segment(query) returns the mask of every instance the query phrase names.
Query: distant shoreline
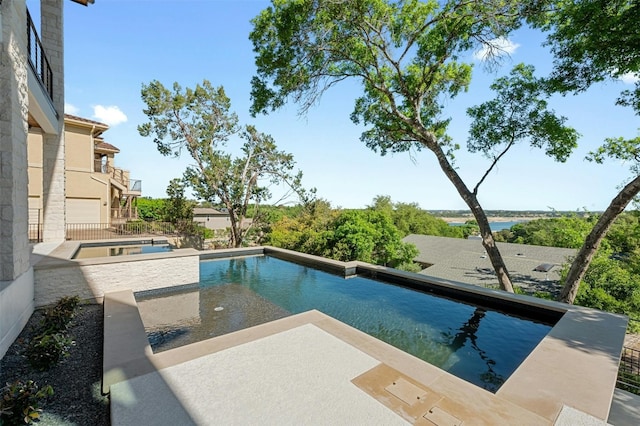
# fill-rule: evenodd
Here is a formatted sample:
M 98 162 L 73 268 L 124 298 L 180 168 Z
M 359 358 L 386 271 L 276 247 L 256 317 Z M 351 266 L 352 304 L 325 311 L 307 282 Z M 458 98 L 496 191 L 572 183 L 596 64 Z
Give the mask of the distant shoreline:
M 542 218 L 543 217 L 489 217 L 487 218 L 490 223 L 499 222 L 524 222 Z M 464 223 L 469 220 L 476 220 L 472 217 L 437 217 L 443 220 L 448 223 Z

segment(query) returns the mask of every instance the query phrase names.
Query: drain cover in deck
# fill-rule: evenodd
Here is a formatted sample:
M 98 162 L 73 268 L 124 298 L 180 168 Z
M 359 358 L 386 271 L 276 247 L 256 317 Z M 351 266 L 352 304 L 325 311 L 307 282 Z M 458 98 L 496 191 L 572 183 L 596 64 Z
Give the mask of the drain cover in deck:
M 427 393 L 425 390 L 409 382 L 400 376 L 389 385 L 385 387 L 385 390 L 409 405 L 412 405 L 418 402 L 426 400 Z

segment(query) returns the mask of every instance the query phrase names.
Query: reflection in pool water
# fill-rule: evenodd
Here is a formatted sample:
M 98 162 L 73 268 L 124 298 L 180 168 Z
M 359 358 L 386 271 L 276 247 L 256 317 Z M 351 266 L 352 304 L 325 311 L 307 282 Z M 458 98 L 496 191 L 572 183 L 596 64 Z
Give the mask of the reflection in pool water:
M 173 247 L 165 243 L 163 244 L 122 244 L 100 245 L 91 245 L 81 244 L 79 248 L 72 258 L 75 259 L 79 259 L 103 257 L 120 256 L 155 253 L 171 252 Z

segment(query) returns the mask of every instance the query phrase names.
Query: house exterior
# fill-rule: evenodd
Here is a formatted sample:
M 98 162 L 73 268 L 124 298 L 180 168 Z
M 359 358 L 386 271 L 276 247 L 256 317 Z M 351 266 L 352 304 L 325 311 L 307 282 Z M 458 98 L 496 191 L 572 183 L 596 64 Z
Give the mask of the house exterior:
M 215 230 L 223 230 L 231 227 L 231 223 L 229 215 L 230 213 L 211 208 L 197 207 L 193 209 L 193 221 L 199 225 L 208 229 Z
M 41 217 L 44 241 L 53 243 L 65 241 L 65 162 L 64 111 L 64 47 L 63 12 L 65 4 L 76 6 L 62 0 L 40 0 L 40 17 L 29 15 L 25 0 L 2 0 L 0 4 L 0 239 L 0 357 L 4 356 L 8 348 L 18 335 L 34 311 L 34 275 L 30 257 L 31 251 L 28 241 L 29 206 L 28 201 L 28 154 L 27 143 L 30 125 L 41 129 L 42 147 L 39 157 L 42 167 Z M 86 6 L 94 0 L 71 0 Z M 40 32 L 36 31 L 36 21 L 40 20 Z
M 141 194 L 141 181 L 131 180 L 129 171 L 116 167 L 114 159 L 116 154 L 120 152 L 118 148 L 104 141 L 102 135 L 110 127 L 103 123 L 71 115 L 65 113 L 64 117 L 66 202 L 66 224 L 110 224 L 138 217 L 132 202 Z M 29 206 L 29 225 L 40 223 L 43 206 L 42 178 L 43 174 L 41 155 L 43 144 L 42 129 L 34 125 L 29 128 L 28 142 Z
M 414 261 L 422 265 L 423 270 L 419 273 L 441 280 L 452 281 L 488 287 L 498 286 L 498 281 L 490 261 L 480 239 L 465 239 L 413 234 L 403 238 L 404 242 L 414 244 L 420 252 Z M 570 262 L 577 252 L 575 249 L 560 248 L 498 242 L 497 245 L 514 284 L 530 291 L 557 291 L 562 265 Z

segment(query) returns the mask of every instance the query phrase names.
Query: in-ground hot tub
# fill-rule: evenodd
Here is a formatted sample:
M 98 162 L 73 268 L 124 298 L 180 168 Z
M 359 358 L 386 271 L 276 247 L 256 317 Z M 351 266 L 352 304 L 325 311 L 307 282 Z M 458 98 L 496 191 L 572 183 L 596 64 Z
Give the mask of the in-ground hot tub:
M 84 243 L 80 244 L 76 252 L 73 254 L 72 259 L 81 259 L 120 256 L 169 252 L 173 251 L 173 247 L 165 239 L 150 239 L 146 240 L 104 243 L 106 242 Z
M 105 291 L 112 291 L 128 288 L 140 291 L 176 285 L 195 283 L 199 282 L 199 252 L 191 248 L 176 248 L 169 245 L 167 238 L 148 237 L 98 241 L 67 241 L 45 256 L 38 260 L 34 267 L 35 293 L 35 306 L 44 306 L 55 303 L 57 299 L 65 295 L 77 295 L 84 300 L 101 300 Z

